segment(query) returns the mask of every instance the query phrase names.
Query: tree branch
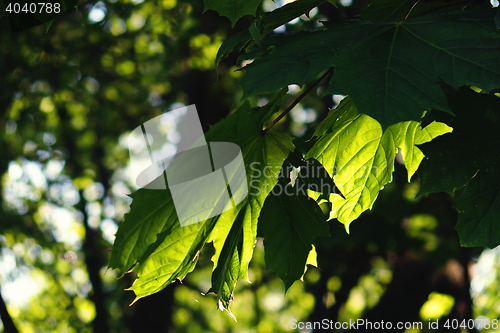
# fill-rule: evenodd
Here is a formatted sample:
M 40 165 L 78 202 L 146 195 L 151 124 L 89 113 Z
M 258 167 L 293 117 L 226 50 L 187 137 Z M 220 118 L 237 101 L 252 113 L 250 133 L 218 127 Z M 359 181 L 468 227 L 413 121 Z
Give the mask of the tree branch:
M 313 83 L 305 90 L 275 119 L 273 121 L 267 128 L 262 131 L 262 135 L 263 135 L 267 132 L 278 122 L 290 112 L 301 100 L 325 78 L 334 71 L 334 67 L 330 67 L 322 76 Z
M 406 13 L 402 20 L 406 20 L 411 12 L 414 8 L 420 1 L 421 0 L 417 0 Z

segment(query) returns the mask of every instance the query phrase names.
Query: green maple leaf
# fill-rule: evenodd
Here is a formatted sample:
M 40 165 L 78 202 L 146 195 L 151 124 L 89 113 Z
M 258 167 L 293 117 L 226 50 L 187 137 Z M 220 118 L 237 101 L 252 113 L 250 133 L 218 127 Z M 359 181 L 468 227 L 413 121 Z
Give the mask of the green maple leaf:
M 195 267 L 199 252 L 207 240 L 217 221 L 222 215 L 229 216 L 234 215 L 236 209 L 233 209 L 220 215 L 202 222 L 196 223 L 182 227 L 176 218 L 165 216 L 168 222 L 168 227 L 157 236 L 156 240 L 147 250 L 134 268 L 137 273 L 137 277 L 133 284 L 128 290 L 133 290 L 136 296 L 134 302 L 143 297 L 159 292 L 177 279 L 181 280 Z M 131 211 L 135 208 L 132 204 Z M 134 223 L 129 218 L 129 223 Z M 154 207 L 146 206 L 154 210 Z
M 452 134 L 438 138 L 432 142 L 423 145 L 422 149 L 426 156 L 418 172 L 421 181 L 420 194 L 432 192 L 447 192 L 454 195 L 459 188 L 466 186 L 465 190 L 459 195 L 453 206 L 459 213 L 457 228 L 462 246 L 477 246 L 494 247 L 500 244 L 499 224 L 500 212 L 500 155 L 500 98 L 492 94 L 475 93 L 470 89 L 462 89 L 457 93 L 449 95 L 450 107 L 456 115 L 454 119 L 447 121 L 455 128 Z
M 303 283 L 304 280 L 304 277 L 307 271 L 308 267 L 309 266 L 318 267 L 317 258 L 317 254 L 315 246 L 313 244 L 311 249 L 307 257 L 306 264 L 304 267 L 303 275 L 302 275 L 300 279 Z
M 346 98 L 338 108 L 330 112 L 323 126 L 319 126 L 314 135 L 320 137 L 307 154 L 305 158 L 315 158 L 323 165 L 345 198 L 336 193 L 329 195 L 333 207 L 329 218 L 336 218 L 345 225 L 349 231 L 349 224 L 354 220 L 364 211 L 371 208 L 380 190 L 388 183 L 392 181 L 392 173 L 394 169 L 394 160 L 397 148 L 401 148 L 409 180 L 425 155 L 415 146 L 429 141 L 436 137 L 445 133 L 451 132 L 451 128 L 442 123 L 433 122 L 424 128 L 420 126 L 419 122 L 411 121 L 395 124 L 383 131 L 380 123 L 366 115 L 358 113 L 353 102 Z
M 110 268 L 118 268 L 123 272 L 132 264 L 132 270 L 137 272 L 137 277 L 133 284 L 128 290 L 134 291 L 136 297 L 134 301 L 162 290 L 177 279 L 181 280 L 194 269 L 199 252 L 208 239 L 216 223 L 221 219 L 234 220 L 239 209 L 232 209 L 207 220 L 182 227 L 177 216 L 171 193 L 168 189 L 160 190 L 140 189 L 132 195 L 133 200 L 130 212 L 126 214 L 117 234 L 110 260 Z
M 220 15 L 225 16 L 230 19 L 233 27 L 240 18 L 246 15 L 255 15 L 258 7 L 262 0 L 204 0 L 204 11 L 211 9 L 217 11 Z
M 234 318 L 229 309 L 229 305 L 233 298 L 234 289 L 238 280 L 241 279 L 248 280 L 247 275 L 248 264 L 253 252 L 253 244 L 247 242 L 244 245 L 244 240 L 253 240 L 251 229 L 251 209 L 248 208 L 248 201 L 244 201 L 243 208 L 239 212 L 233 223 L 225 223 L 224 226 L 218 224 L 217 234 L 228 231 L 223 228 L 230 225 L 230 230 L 227 234 L 227 237 L 218 238 L 214 239 L 214 247 L 218 250 L 212 259 L 214 263 L 214 269 L 212 275 L 212 286 L 208 292 L 214 292 L 218 297 L 218 305 L 220 310 L 225 310 Z M 229 218 L 226 222 L 231 222 Z
M 251 108 L 247 102 L 236 112 L 229 116 L 226 120 L 213 126 L 207 136 L 208 141 L 220 141 L 225 138 L 239 144 L 242 150 L 249 187 L 249 195 L 238 216 L 237 223 L 233 224 L 233 220 L 221 218 L 208 241 L 213 241 L 215 253 L 212 259 L 214 263 L 214 270 L 212 276 L 212 286 L 211 290 L 218 294 L 219 309 L 227 309 L 233 297 L 233 290 L 238 279 L 248 280 L 247 272 L 249 263 L 252 257 L 257 235 L 257 227 L 258 219 L 267 196 L 278 180 L 278 176 L 282 165 L 290 151 L 294 149 L 291 138 L 273 131 L 268 131 L 265 135 L 261 135 L 264 122 L 268 116 L 278 111 L 283 97 L 286 91 L 282 90 L 265 108 Z
M 305 274 L 305 266 L 309 264 L 316 265 L 315 254 L 313 247 L 314 239 L 318 236 L 330 236 L 329 229 L 324 215 L 316 202 L 308 197 L 301 179 L 296 179 L 295 186 L 282 180 L 276 185 L 279 192 L 273 191 L 266 200 L 259 219 L 259 232 L 264 238 L 266 268 L 275 272 L 283 281 L 286 289 Z
M 130 289 L 136 294 L 136 299 L 158 292 L 177 279 L 182 279 L 194 269 L 199 251 L 208 242 L 213 242 L 215 248 L 213 282 L 211 290 L 218 293 L 218 300 L 221 309 L 227 309 L 232 298 L 232 293 L 237 279 L 247 279 L 248 264 L 252 256 L 257 234 L 257 223 L 261 208 L 267 195 L 277 181 L 279 172 L 284 161 L 294 147 L 290 138 L 273 131 L 262 133 L 263 124 L 269 116 L 278 111 L 286 91 L 282 91 L 264 107 L 251 108 L 248 101 L 224 120 L 212 127 L 206 135 L 207 142 L 220 141 L 234 142 L 240 146 L 246 169 L 250 195 L 237 207 L 205 221 L 182 227 L 180 226 L 171 195 L 168 190 L 151 190 L 141 189 L 132 195 L 133 201 L 130 212 L 126 214 L 117 234 L 110 261 L 110 267 L 120 269 L 122 273 L 132 268 L 137 274 L 137 278 Z
M 121 270 L 121 276 L 131 269 L 146 252 L 149 246 L 155 242 L 158 234 L 164 230 L 169 230 L 178 219 L 176 214 L 171 195 L 169 191 L 139 190 L 131 195 L 133 200 L 130 211 L 125 215 L 124 220 L 119 226 L 111 255 L 109 266 Z
M 450 112 L 441 84 L 443 82 L 457 89 L 465 85 L 474 85 L 488 92 L 500 87 L 500 57 L 495 56 L 500 52 L 500 40 L 494 19 L 497 9 L 478 8 L 470 11 L 452 10 L 437 12 L 398 22 L 375 22 L 355 20 L 327 25 L 328 29 L 311 33 L 300 33 L 290 37 L 281 36 L 263 39 L 261 55 L 265 50 L 268 54 L 243 67 L 246 73 L 240 82 L 244 92 L 244 98 L 260 93 L 271 92 L 290 84 L 302 85 L 313 80 L 316 76 L 330 66 L 335 66 L 335 71 L 325 93 L 349 95 L 361 113 L 369 115 L 381 123 L 383 128 L 400 121 L 413 120 L 419 121 L 425 110 L 437 109 Z

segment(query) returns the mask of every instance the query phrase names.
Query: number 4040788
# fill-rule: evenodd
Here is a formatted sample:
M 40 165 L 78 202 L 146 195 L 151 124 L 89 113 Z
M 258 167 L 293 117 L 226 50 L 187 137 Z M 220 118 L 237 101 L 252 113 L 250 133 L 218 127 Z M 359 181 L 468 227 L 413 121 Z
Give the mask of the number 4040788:
M 30 13 L 34 14 L 36 13 L 40 14 L 44 13 L 48 14 L 55 13 L 61 13 L 61 5 L 58 3 L 39 3 L 26 3 L 22 4 L 18 3 L 9 3 L 6 8 L 6 12 L 18 14 L 19 13 Z
M 455 330 L 459 328 L 468 329 L 472 329 L 475 327 L 480 330 L 487 329 L 493 329 L 495 330 L 499 328 L 499 320 L 497 319 L 490 320 L 486 318 L 482 317 L 481 318 L 465 320 L 460 321 L 456 319 L 447 319 L 443 326 L 447 329 L 451 329 Z

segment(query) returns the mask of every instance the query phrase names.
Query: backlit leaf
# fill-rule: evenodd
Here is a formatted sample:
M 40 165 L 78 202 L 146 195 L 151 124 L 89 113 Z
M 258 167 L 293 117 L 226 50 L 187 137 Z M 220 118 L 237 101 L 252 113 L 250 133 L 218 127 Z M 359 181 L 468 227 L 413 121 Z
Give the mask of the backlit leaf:
M 232 298 L 232 294 L 237 278 L 248 280 L 247 270 L 256 240 L 258 216 L 267 195 L 276 183 L 280 169 L 290 150 L 294 148 L 290 138 L 273 131 L 262 133 L 263 126 L 266 119 L 280 108 L 282 98 L 286 91 L 282 91 L 264 107 L 252 108 L 247 102 L 224 120 L 213 126 L 206 135 L 207 142 L 222 141 L 233 142 L 240 146 L 246 169 L 250 195 L 236 208 L 202 222 L 180 227 L 169 190 L 151 190 L 141 189 L 132 195 L 133 201 L 131 209 L 120 226 L 113 249 L 110 267 L 119 269 L 124 272 L 133 266 L 138 275 L 130 290 L 135 291 L 136 299 L 158 292 L 177 279 L 182 279 L 194 268 L 199 252 L 205 243 L 213 241 L 216 252 L 213 258 L 214 264 L 214 276 L 212 290 L 218 293 L 221 309 L 227 308 Z M 233 224 L 237 216 L 241 216 L 236 225 Z
M 305 157 L 317 159 L 334 179 L 336 185 L 346 198 L 334 193 L 330 197 L 332 208 L 330 218 L 336 218 L 346 226 L 346 230 L 350 230 L 348 225 L 364 211 L 371 208 L 380 190 L 388 183 L 392 181 L 392 173 L 394 169 L 394 160 L 397 148 L 401 148 L 404 152 L 406 166 L 410 178 L 424 156 L 415 145 L 426 142 L 437 136 L 451 131 L 451 128 L 441 123 L 433 123 L 422 129 L 418 122 L 408 122 L 392 125 L 384 132 L 378 122 L 369 116 L 358 113 L 353 102 L 346 98 L 337 109 L 331 111 L 326 120 L 332 126 L 329 130 L 322 126 L 315 135 L 319 136 L 318 140 Z

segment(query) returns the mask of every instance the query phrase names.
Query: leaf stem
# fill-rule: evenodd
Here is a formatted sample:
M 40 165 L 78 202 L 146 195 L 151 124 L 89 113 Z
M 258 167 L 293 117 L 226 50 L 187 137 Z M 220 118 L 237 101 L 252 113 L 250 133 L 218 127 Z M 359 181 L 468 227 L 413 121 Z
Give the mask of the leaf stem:
M 409 15 L 414 8 L 420 1 L 421 0 L 417 0 L 406 13 L 402 20 L 402 21 L 407 19 Z
M 291 111 L 309 92 L 313 89 L 324 79 L 330 74 L 334 71 L 334 67 L 330 67 L 323 75 L 314 82 L 295 99 L 287 108 L 264 129 L 262 130 L 261 134 L 263 135 L 266 133 L 277 123 Z

